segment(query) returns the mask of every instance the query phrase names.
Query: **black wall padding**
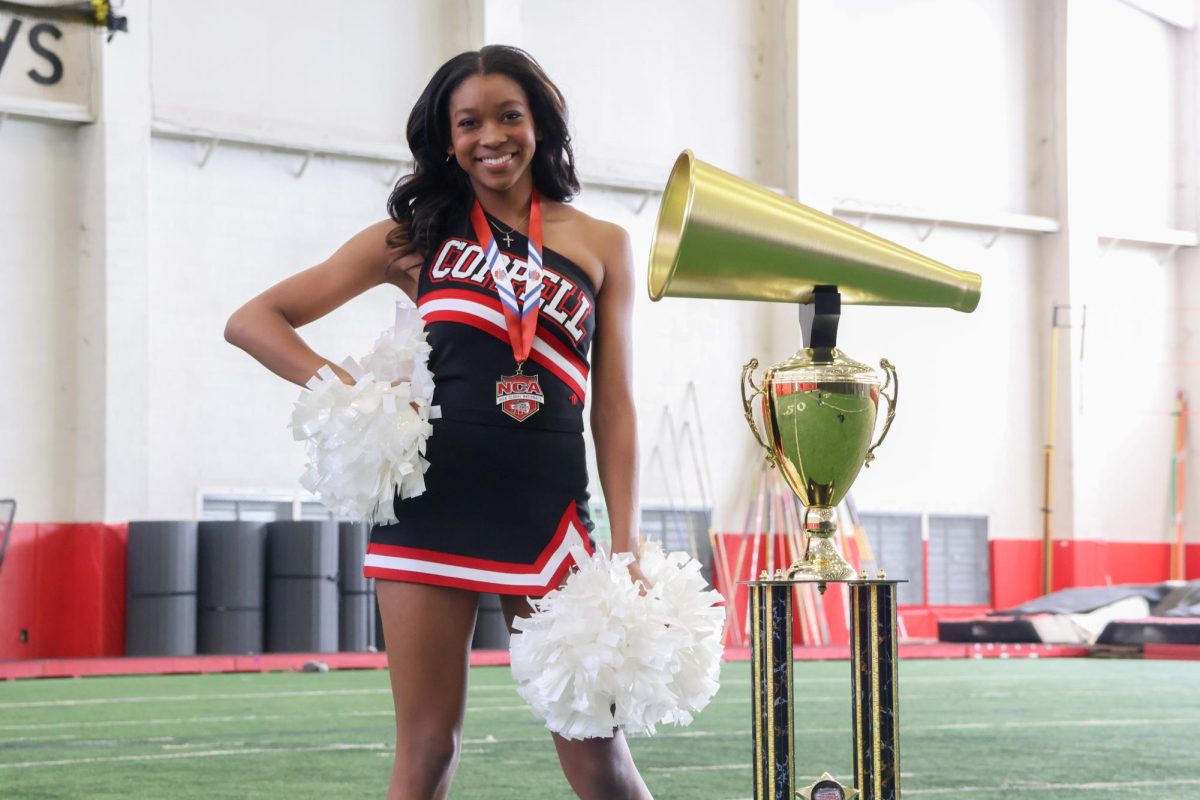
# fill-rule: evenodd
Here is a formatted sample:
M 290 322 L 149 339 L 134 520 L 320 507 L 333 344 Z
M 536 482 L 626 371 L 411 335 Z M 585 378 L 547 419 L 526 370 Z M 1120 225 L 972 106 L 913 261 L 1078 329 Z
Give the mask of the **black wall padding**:
M 197 609 L 197 522 L 172 521 L 129 522 L 126 556 L 126 654 L 132 656 L 188 656 L 196 653 Z
M 375 605 L 373 580 L 363 577 L 363 558 L 367 548 L 369 531 L 366 523 L 342 522 L 339 526 L 339 574 L 340 596 L 339 631 L 339 650 L 346 652 L 365 652 L 375 647 L 374 625 Z
M 480 598 L 474 635 L 472 641 L 472 649 L 499 650 L 507 650 L 509 643 L 509 632 L 505 623 L 498 595 L 492 594 L 481 594 Z
M 267 610 L 266 643 L 268 652 L 336 652 L 338 647 L 339 592 L 338 587 L 339 531 L 337 521 L 280 521 L 268 524 L 267 547 Z
M 200 522 L 198 532 L 198 602 L 197 651 L 202 654 L 228 654 L 261 653 L 263 649 L 265 583 L 266 525 L 261 522 L 239 521 Z
M 1005 616 L 1007 617 L 983 617 L 968 619 L 938 620 L 938 641 L 946 643 L 1041 643 L 1042 639 L 1033 623 L 1026 618 Z

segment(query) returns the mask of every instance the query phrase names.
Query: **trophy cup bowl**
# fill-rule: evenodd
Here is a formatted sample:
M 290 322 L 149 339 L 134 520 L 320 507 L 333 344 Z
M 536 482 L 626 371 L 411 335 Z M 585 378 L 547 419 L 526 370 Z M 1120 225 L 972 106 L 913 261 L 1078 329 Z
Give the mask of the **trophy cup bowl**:
M 874 451 L 886 436 L 894 417 L 898 382 L 894 367 L 885 358 L 880 364 L 886 376 L 882 385 L 875 371 L 834 348 L 807 348 L 766 370 L 760 384 L 755 384 L 753 373 L 759 364 L 754 358 L 743 368 L 741 385 L 743 405 L 748 425 L 774 467 L 778 468 L 787 484 L 806 507 L 804 522 L 806 545 L 804 555 L 778 577 L 825 582 L 853 579 L 856 573 L 831 541 L 837 529 L 836 507 L 846 495 L 862 467 L 874 459 Z M 887 417 L 878 441 L 872 444 L 880 395 L 887 401 Z M 765 436 L 755 424 L 752 405 L 755 397 L 760 397 Z

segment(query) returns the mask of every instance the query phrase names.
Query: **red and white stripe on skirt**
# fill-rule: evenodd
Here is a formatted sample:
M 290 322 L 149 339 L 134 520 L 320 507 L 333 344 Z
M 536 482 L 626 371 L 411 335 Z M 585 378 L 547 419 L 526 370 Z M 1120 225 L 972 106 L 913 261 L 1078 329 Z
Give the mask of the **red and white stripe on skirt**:
M 569 550 L 578 545 L 591 555 L 593 549 L 585 528 L 580 520 L 573 502 L 562 516 L 555 534 L 533 563 L 527 564 L 488 560 L 428 550 L 371 542 L 364 560 L 364 575 L 370 578 L 430 584 L 504 594 L 524 594 L 540 597 L 560 585 L 573 561 Z

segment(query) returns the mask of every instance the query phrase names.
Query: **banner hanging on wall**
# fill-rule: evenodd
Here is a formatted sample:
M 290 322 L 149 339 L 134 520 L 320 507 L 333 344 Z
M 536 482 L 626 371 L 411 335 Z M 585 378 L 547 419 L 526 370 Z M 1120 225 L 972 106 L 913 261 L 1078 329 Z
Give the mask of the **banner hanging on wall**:
M 96 67 L 96 50 L 104 40 L 93 25 L 54 17 L 48 8 L 45 16 L 30 12 L 13 13 L 6 4 L 0 3 L 0 114 L 8 113 L 59 120 L 85 122 L 93 120 L 92 97 L 93 74 Z

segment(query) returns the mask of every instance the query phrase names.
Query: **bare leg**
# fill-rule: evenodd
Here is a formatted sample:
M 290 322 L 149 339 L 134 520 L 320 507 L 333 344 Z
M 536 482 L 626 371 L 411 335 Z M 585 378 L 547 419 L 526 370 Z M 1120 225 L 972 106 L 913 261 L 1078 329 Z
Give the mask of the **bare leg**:
M 572 788 L 582 800 L 653 800 L 651 795 L 637 769 L 622 732 L 616 729 L 612 738 L 594 738 L 579 740 L 567 740 L 555 733 L 553 737 L 562 769 Z M 532 611 L 526 598 L 517 596 L 501 596 L 501 603 L 510 632 L 514 616 L 527 617 Z
M 479 595 L 469 591 L 429 585 L 379 580 L 375 586 L 382 618 L 396 718 L 396 752 L 387 800 L 442 800 L 447 797 L 461 747 L 461 731 L 465 709 L 470 647 Z

